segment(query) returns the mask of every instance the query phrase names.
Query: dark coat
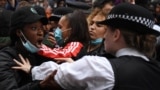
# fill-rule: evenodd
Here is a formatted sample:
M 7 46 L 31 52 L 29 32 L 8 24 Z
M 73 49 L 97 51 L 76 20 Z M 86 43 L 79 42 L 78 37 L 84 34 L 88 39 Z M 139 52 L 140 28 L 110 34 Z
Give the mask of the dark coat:
M 113 68 L 115 77 L 115 85 L 113 90 L 160 90 L 160 85 L 159 87 L 160 79 L 160 63 L 155 60 L 153 60 L 147 61 L 142 58 L 134 56 L 123 56 L 113 59 L 109 59 Z
M 21 51 L 24 51 L 24 48 L 23 50 L 18 48 L 12 47 L 7 47 L 3 48 L 0 52 L 0 90 L 40 90 L 39 83 L 38 81 L 34 81 L 33 83 L 31 75 L 27 74 L 24 72 L 20 70 L 13 70 L 11 67 L 15 66 L 16 64 L 13 60 L 14 58 L 18 60 L 18 61 L 20 60 L 18 56 L 19 53 L 21 53 L 23 57 L 27 57 L 29 59 L 32 66 L 40 65 L 42 62 L 47 61 L 46 59 L 42 57 L 37 55 L 38 54 L 25 53 Z

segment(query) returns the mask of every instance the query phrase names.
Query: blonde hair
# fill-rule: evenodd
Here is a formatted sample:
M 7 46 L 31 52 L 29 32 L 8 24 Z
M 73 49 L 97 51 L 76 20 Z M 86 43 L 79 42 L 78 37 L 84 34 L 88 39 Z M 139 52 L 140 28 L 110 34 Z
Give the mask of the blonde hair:
M 102 12 L 101 9 L 97 8 L 95 9 L 88 15 L 87 20 L 89 26 L 92 20 L 96 15 L 100 15 L 106 17 L 107 15 Z

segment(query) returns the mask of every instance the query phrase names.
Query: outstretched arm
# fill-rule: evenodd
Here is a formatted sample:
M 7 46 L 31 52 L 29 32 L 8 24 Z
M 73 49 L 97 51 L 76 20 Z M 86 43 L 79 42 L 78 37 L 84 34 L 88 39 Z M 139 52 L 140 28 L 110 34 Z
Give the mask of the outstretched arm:
M 58 69 L 57 68 L 60 66 L 57 64 L 58 62 L 56 63 L 51 61 L 42 63 L 40 66 L 35 66 L 32 68 L 30 67 L 32 67 L 28 59 L 26 59 L 28 58 L 24 59 L 21 54 L 19 54 L 19 56 L 21 60 L 21 62 L 20 62 L 15 59 L 14 58 L 14 62 L 19 66 L 15 66 L 11 68 L 14 69 L 21 70 L 29 74 L 31 71 L 32 79 L 33 80 L 43 80 L 54 71 Z M 56 58 L 57 61 L 62 62 L 66 61 L 68 62 L 72 62 L 74 61 L 70 58 Z
M 14 69 L 21 70 L 29 74 L 30 71 L 32 66 L 31 65 L 27 57 L 25 60 L 21 54 L 19 54 L 19 56 L 21 60 L 21 62 L 17 61 L 19 60 L 13 59 L 14 61 L 18 66 L 11 67 Z M 58 62 L 56 63 L 63 62 L 67 62 L 71 63 L 75 61 L 70 58 L 56 58 L 54 59 Z
M 43 77 L 40 78 L 45 78 L 44 80 L 39 83 L 41 89 L 44 90 L 50 90 L 54 89 L 59 90 L 63 90 L 55 81 L 53 78 L 55 75 L 57 71 L 58 70 L 56 70 L 51 67 L 50 66 L 52 65 L 53 66 L 57 67 L 59 66 L 55 64 L 57 63 L 54 64 L 54 62 L 46 62 L 41 65 L 36 67 L 38 67 L 38 69 L 39 67 L 38 71 L 36 70 L 38 72 L 39 72 L 39 68 L 40 69 L 43 69 L 44 71 L 41 72 L 42 73 L 37 73 L 38 75 Z M 27 73 L 29 73 L 31 68 L 31 67 L 30 63 L 28 59 L 24 59 L 22 55 L 20 53 L 19 56 L 21 60 L 21 62 L 20 62 L 15 59 L 14 60 L 18 66 L 11 67 L 14 69 L 22 70 L 23 71 Z M 46 70 L 44 69 L 48 68 L 49 68 L 49 67 L 51 68 L 49 69 L 54 69 L 52 70 Z M 36 77 L 38 76 L 34 75 L 33 74 L 34 78 L 38 78 Z M 62 60 L 62 59 L 63 58 L 59 59 Z M 46 66 L 47 64 L 47 67 L 44 67 Z M 35 70 L 36 68 L 35 67 L 34 72 Z M 34 73 L 35 75 L 36 73 L 36 72 Z M 48 72 L 49 72 L 51 73 L 49 74 Z M 47 73 L 45 73 L 46 71 Z M 47 75 L 48 73 L 49 75 Z M 46 75 L 44 76 L 42 75 Z

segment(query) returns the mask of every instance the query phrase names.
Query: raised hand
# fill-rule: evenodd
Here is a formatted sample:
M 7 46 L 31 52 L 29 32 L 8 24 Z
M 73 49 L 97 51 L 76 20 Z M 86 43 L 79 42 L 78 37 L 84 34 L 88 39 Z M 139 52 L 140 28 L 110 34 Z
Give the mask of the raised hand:
M 56 43 L 56 39 L 54 37 L 54 33 L 53 32 L 49 32 L 48 35 L 48 36 L 47 40 L 50 41 L 54 46 Z
M 14 61 L 18 66 L 11 67 L 14 69 L 21 70 L 27 73 L 29 73 L 31 68 L 31 66 L 29 60 L 26 58 L 25 60 L 21 54 L 19 54 L 19 56 L 21 60 L 21 62 L 17 61 L 19 60 L 13 59 Z

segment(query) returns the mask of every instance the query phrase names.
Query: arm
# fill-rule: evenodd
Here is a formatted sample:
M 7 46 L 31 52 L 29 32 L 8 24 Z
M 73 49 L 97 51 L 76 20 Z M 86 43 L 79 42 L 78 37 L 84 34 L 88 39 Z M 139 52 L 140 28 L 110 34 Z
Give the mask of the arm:
M 49 87 L 53 89 L 57 88 L 59 89 L 63 88 L 67 90 L 103 90 L 107 89 L 111 90 L 113 88 L 114 80 L 114 74 L 111 66 L 108 60 L 106 60 L 106 58 L 94 56 L 86 56 L 82 58 L 81 59 L 76 61 L 77 62 L 69 63 L 64 63 L 59 66 L 56 73 L 52 73 L 51 76 L 50 76 L 40 83 L 40 86 L 44 88 L 45 88 Z
M 60 66 L 54 62 L 51 61 L 42 63 L 40 66 L 36 66 L 32 68 L 32 67 L 28 59 L 24 59 L 22 55 L 20 53 L 19 56 L 21 60 L 21 62 L 20 62 L 15 59 L 14 60 L 14 61 L 18 66 L 11 67 L 14 69 L 21 70 L 27 73 L 28 74 L 32 74 L 32 80 L 43 80 L 54 71 L 58 69 L 57 68 Z M 65 60 L 71 63 L 72 62 L 74 61 L 70 58 L 58 58 L 56 59 L 60 61 L 64 60 L 63 61 Z
M 56 68 L 52 69 L 51 70 L 48 74 L 52 74 L 50 75 L 45 75 L 45 77 L 48 76 L 47 78 L 40 82 L 40 86 L 44 89 L 54 89 L 58 90 L 63 88 L 69 90 L 82 90 L 86 89 L 91 90 L 95 89 L 97 90 L 112 89 L 114 85 L 114 74 L 111 65 L 108 60 L 105 59 L 107 58 L 95 56 L 86 56 L 77 61 L 72 63 L 64 63 L 60 65 L 56 65 L 54 62 L 50 65 L 54 67 L 59 66 Z M 41 70 L 40 71 L 37 75 L 41 74 L 46 69 L 47 72 L 47 69 L 51 69 L 49 68 L 41 68 L 43 69 L 37 68 Z M 57 69 L 57 71 L 53 73 L 52 72 L 56 70 Z M 46 64 L 46 66 L 49 66 L 49 64 Z M 34 74 L 36 75 L 36 73 Z
M 46 57 L 54 59 L 55 58 L 67 58 L 76 57 L 80 51 L 83 46 L 80 42 L 72 42 L 68 44 L 63 48 L 54 48 L 52 49 L 48 47 L 43 46 L 38 53 L 39 54 Z

